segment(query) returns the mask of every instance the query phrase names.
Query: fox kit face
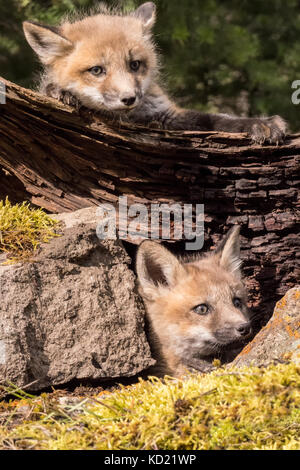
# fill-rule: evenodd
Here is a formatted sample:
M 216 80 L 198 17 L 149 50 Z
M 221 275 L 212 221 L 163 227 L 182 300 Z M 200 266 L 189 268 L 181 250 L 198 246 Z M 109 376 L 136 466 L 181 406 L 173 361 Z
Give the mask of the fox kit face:
M 160 343 L 160 347 L 165 353 L 165 359 L 186 364 L 197 358 L 206 358 L 244 342 L 251 332 L 246 303 L 246 292 L 241 279 L 239 251 L 239 228 L 235 228 L 224 240 L 220 249 L 204 258 L 185 263 L 181 262 L 166 249 L 155 242 L 146 241 L 141 244 L 137 257 L 137 270 L 141 294 L 144 299 L 152 328 Z
M 53 82 L 76 96 L 83 105 L 91 109 L 114 111 L 129 111 L 138 105 L 152 82 L 157 69 L 157 59 L 151 39 L 151 29 L 155 21 L 155 5 L 149 2 L 139 7 L 133 14 L 120 16 L 108 14 L 98 14 L 73 23 L 66 22 L 57 28 L 47 27 L 28 22 L 24 22 L 24 32 L 27 40 L 45 66 Z

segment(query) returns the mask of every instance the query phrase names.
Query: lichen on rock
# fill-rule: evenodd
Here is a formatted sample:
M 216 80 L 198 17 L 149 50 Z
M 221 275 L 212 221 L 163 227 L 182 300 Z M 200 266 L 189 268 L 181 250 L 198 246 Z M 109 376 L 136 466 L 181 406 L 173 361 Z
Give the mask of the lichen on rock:
M 261 330 L 251 343 L 248 344 L 232 363 L 237 366 L 246 365 L 266 365 L 272 362 L 277 362 L 292 361 L 300 365 L 300 285 L 288 291 L 284 297 L 277 303 L 272 317 L 268 324 Z

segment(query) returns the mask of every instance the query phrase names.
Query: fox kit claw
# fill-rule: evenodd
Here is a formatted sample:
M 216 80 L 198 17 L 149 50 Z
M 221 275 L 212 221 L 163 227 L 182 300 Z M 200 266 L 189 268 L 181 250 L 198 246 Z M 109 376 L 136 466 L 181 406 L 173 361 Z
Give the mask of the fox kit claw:
M 287 126 L 284 120 L 279 116 L 275 116 L 268 118 L 254 119 L 255 122 L 252 125 L 249 134 L 251 138 L 254 143 L 262 145 L 267 142 L 273 145 L 277 145 L 281 144 L 284 140 L 286 134 Z
M 60 90 L 59 95 L 59 100 L 65 104 L 77 108 L 75 109 L 79 109 L 80 107 L 80 102 L 78 98 L 77 98 L 72 94 L 68 91 L 66 91 Z

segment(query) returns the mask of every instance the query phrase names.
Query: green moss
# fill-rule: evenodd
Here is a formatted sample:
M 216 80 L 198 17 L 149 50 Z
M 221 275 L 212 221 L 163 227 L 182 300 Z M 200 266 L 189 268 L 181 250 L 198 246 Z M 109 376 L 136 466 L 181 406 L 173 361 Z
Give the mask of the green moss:
M 38 398 L 26 397 L 20 402 L 1 403 L 0 412 L 0 446 L 21 449 L 111 449 L 115 450 L 154 449 L 186 449 L 190 450 L 231 449 L 300 449 L 300 367 L 293 364 L 286 365 L 280 364 L 266 368 L 220 369 L 208 375 L 191 375 L 183 380 L 167 378 L 164 382 L 154 378 L 148 381 L 141 381 L 134 386 L 124 387 L 119 391 L 88 399 L 82 399 L 76 404 L 62 404 L 55 395 L 43 395 Z M 20 391 L 13 391 L 20 397 Z
M 7 198 L 6 201 L 0 201 L 0 252 L 7 253 L 9 262 L 13 262 L 24 261 L 32 256 L 32 254 L 41 243 L 47 242 L 52 238 L 56 236 L 54 229 L 58 222 L 53 219 L 40 209 L 34 209 L 30 207 L 29 203 L 24 202 L 21 204 L 12 205 Z

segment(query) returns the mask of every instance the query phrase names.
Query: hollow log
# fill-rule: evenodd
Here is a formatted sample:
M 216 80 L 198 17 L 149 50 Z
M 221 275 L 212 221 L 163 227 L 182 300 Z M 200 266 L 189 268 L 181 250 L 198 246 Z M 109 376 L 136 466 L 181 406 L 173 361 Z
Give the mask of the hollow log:
M 0 199 L 8 197 L 14 202 L 26 200 L 53 213 L 71 211 L 105 202 L 117 205 L 119 196 L 128 196 L 128 204 L 142 203 L 150 207 L 151 203 L 205 204 L 205 248 L 210 250 L 233 224 L 239 223 L 242 228 L 242 255 L 252 311 L 262 324 L 268 320 L 276 301 L 299 281 L 299 228 L 300 134 L 289 135 L 282 146 L 260 146 L 252 144 L 245 134 L 234 134 L 210 132 L 173 131 L 139 127 L 120 122 L 110 122 L 85 110 L 78 110 L 1 79 L 6 88 L 6 103 L 0 105 Z

